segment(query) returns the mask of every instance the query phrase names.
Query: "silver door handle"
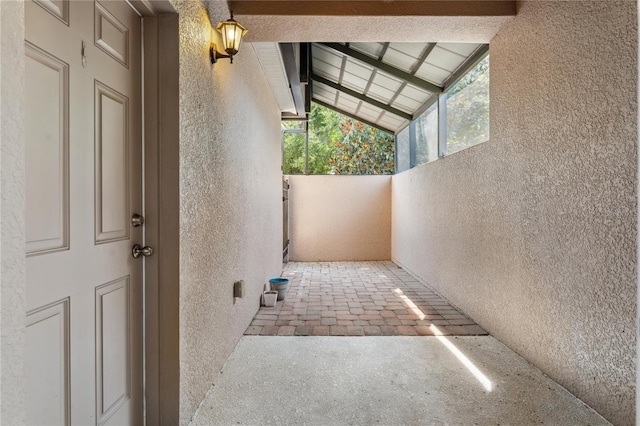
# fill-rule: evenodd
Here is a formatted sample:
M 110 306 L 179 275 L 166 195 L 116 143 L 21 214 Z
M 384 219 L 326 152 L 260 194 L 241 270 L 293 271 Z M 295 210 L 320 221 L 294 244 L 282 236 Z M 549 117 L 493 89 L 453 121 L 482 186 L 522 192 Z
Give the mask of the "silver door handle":
M 131 222 L 133 227 L 139 227 L 143 225 L 144 223 L 144 217 L 136 213 L 132 215 Z
M 132 249 L 132 254 L 133 258 L 139 258 L 141 255 L 145 257 L 151 256 L 153 254 L 153 250 L 152 248 L 148 246 L 142 247 L 138 244 L 135 244 Z

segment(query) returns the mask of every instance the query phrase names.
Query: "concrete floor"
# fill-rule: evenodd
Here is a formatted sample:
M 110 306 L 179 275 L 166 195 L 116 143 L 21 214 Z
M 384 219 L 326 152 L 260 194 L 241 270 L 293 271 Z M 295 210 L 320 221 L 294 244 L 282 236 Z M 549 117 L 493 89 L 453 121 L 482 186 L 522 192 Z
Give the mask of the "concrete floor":
M 249 425 L 524 425 L 540 424 L 561 425 L 606 425 L 610 423 L 491 336 L 465 337 L 426 336 L 418 337 L 397 336 L 383 337 L 318 337 L 244 336 L 229 359 L 217 381 L 201 405 L 192 422 L 193 426 L 242 424 Z M 453 353 L 462 353 L 462 360 Z

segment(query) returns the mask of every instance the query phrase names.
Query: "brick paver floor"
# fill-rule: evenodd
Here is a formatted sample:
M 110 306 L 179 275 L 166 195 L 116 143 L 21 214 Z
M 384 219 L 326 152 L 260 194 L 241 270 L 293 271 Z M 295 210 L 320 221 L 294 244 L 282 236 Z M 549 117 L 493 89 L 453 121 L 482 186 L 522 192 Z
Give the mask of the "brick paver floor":
M 438 334 L 447 335 L 484 335 L 489 334 L 431 289 L 391 262 L 386 261 L 366 262 L 288 262 L 282 275 L 290 279 L 290 284 L 284 301 L 278 301 L 276 307 L 261 307 L 245 334 L 249 335 L 314 336 L 390 336 L 394 335 L 421 336 Z

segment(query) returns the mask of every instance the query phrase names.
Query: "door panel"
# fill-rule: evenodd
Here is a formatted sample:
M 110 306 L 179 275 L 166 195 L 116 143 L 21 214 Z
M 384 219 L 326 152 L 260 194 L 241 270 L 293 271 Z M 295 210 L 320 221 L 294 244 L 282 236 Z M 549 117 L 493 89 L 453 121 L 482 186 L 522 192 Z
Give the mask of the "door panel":
M 99 287 L 96 292 L 96 342 L 97 384 L 98 424 L 103 424 L 130 396 L 130 364 L 129 331 L 131 327 L 129 320 L 130 300 L 129 277 L 125 277 Z
M 96 80 L 95 87 L 95 168 L 96 195 L 95 199 L 96 225 L 96 242 L 102 243 L 124 238 L 128 238 L 130 226 L 129 204 L 128 161 L 128 99 L 123 95 Z
M 68 25 L 69 21 L 69 0 L 34 0 L 42 7 L 64 23 Z
M 26 390 L 30 397 L 27 401 L 27 425 L 70 425 L 69 370 L 69 301 L 67 299 L 29 313 L 27 317 L 26 332 L 26 365 L 32 374 L 27 375 Z M 47 357 L 40 357 L 42 353 L 46 353 Z
M 95 9 L 95 45 L 102 49 L 106 53 L 121 63 L 128 68 L 129 61 L 128 46 L 129 32 L 128 28 L 124 25 L 106 9 L 98 3 Z
M 26 105 L 27 123 L 39 123 L 25 128 L 26 136 L 26 163 L 27 167 L 26 198 L 26 237 L 27 255 L 68 249 L 69 234 L 68 183 L 68 103 L 69 99 L 68 84 L 68 65 L 31 44 L 26 44 Z
M 137 425 L 142 423 L 142 259 L 133 259 L 130 252 L 134 243 L 142 243 L 142 229 L 132 227 L 130 217 L 142 211 L 141 140 L 141 83 L 140 18 L 125 1 L 31 1 L 25 3 L 27 72 L 26 108 L 27 166 L 27 340 L 27 405 L 30 424 Z

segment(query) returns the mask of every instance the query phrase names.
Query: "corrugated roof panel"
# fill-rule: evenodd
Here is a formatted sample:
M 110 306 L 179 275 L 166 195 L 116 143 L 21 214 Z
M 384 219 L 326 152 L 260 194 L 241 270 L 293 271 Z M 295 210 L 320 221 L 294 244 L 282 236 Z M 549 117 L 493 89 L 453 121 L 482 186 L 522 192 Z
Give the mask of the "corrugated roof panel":
M 332 104 L 334 103 L 335 99 L 335 93 L 332 94 L 331 92 L 327 91 L 316 90 L 314 94 L 314 97 L 318 97 L 323 98 L 328 102 Z
M 411 84 L 407 84 L 402 90 L 401 94 L 417 101 L 422 102 L 426 101 L 432 94 L 432 93 L 419 88 Z
M 395 102 L 391 105 L 397 108 L 405 111 L 412 114 L 422 106 L 433 94 L 419 90 L 414 87 L 406 86 L 398 97 L 393 101 Z
M 366 112 L 362 112 L 361 110 L 357 113 L 358 117 L 364 120 L 374 123 L 377 121 L 379 114 L 370 114 Z
M 318 73 L 323 71 L 326 73 L 330 73 L 328 74 L 333 75 L 340 72 L 340 66 L 334 66 L 334 65 L 319 59 L 314 59 L 313 65 L 314 69 L 314 72 Z
M 340 75 L 343 58 L 346 58 L 341 85 L 362 94 L 367 89 L 366 96 L 386 104 L 394 100 L 391 106 L 412 115 L 425 104 L 434 94 L 387 73 L 378 68 L 376 74 L 372 77 L 374 66 L 356 60 L 319 44 L 313 44 L 314 68 L 313 72 L 337 83 Z M 418 77 L 440 86 L 465 62 L 467 58 L 474 54 L 481 45 L 470 43 L 438 43 L 425 62 L 414 74 Z M 408 124 L 407 120 L 390 112 L 382 110 L 358 99 L 314 82 L 314 95 L 332 106 L 338 97 L 338 108 L 358 116 L 394 131 L 404 127 Z M 405 71 L 410 71 L 415 68 L 418 61 L 429 44 L 425 43 L 390 43 L 383 58 L 385 63 Z M 384 43 L 350 43 L 348 47 L 377 59 L 384 48 Z
M 383 97 L 369 91 L 366 95 L 370 98 L 386 104 L 388 104 L 391 98 Z
M 438 43 L 437 46 L 450 51 L 466 57 L 470 56 L 477 48 L 481 46 L 481 44 L 469 43 Z
M 383 72 L 378 71 L 375 77 L 374 76 L 373 84 L 383 87 L 394 92 L 400 88 L 402 81 Z
M 368 79 L 362 78 L 351 73 L 345 72 L 343 76 L 342 84 L 350 89 L 355 90 L 361 93 L 364 91 L 368 82 Z
M 324 85 L 321 85 L 317 83 L 314 83 L 313 89 L 314 95 L 323 96 L 331 100 L 332 104 L 335 98 L 335 94 L 336 90 L 328 87 Z
M 451 73 L 441 68 L 435 66 L 431 64 L 425 62 L 418 70 L 415 75 L 421 78 L 437 85 L 441 85 L 451 74 Z
M 381 126 L 389 129 L 394 130 L 398 128 L 407 122 L 407 120 L 401 119 L 394 115 L 389 113 L 385 113 L 378 121 Z
M 408 123 L 408 120 L 403 119 L 391 114 L 385 114 L 385 120 L 390 123 L 394 125 L 394 128 L 405 124 Z
M 349 112 L 354 112 L 357 108 L 359 101 L 359 100 L 343 93 L 340 93 L 338 100 L 338 106 L 342 109 Z
M 384 87 L 374 84 L 372 84 L 369 89 L 367 95 L 380 101 L 387 103 L 394 96 L 395 92 Z
M 317 99 L 330 105 L 333 105 L 334 103 L 335 98 L 330 98 L 323 95 L 318 94 L 314 94 L 314 99 Z
M 377 59 L 380 55 L 382 51 L 383 45 L 382 43 L 376 43 L 372 42 L 368 43 L 359 43 L 350 43 L 350 47 L 360 52 Z
M 404 88 L 400 94 L 396 99 L 405 98 L 410 99 L 411 101 L 419 103 L 421 105 L 427 101 L 431 97 L 432 93 L 431 92 L 427 92 L 409 84 L 407 84 Z
M 389 131 L 394 133 L 403 128 L 404 128 L 405 125 L 401 124 L 393 126 L 381 120 L 377 123 L 379 125 L 377 126 L 383 127 L 387 129 L 389 129 Z
M 415 58 L 419 58 L 422 53 L 428 44 L 429 43 L 413 43 L 396 42 L 390 43 L 389 48 L 393 49 Z
M 416 111 L 423 104 L 420 102 L 402 95 L 399 95 L 394 101 L 391 106 L 406 112 L 410 114 Z
M 314 69 L 317 61 L 322 61 L 332 65 L 339 68 L 341 67 L 342 59 L 342 55 L 340 55 L 331 50 L 321 47 L 314 47 L 312 56 L 314 60 Z
M 350 73 L 361 77 L 368 80 L 373 70 L 373 68 L 367 65 L 365 65 L 359 62 L 354 60 L 348 59 L 345 66 L 345 71 Z
M 394 67 L 402 70 L 406 72 L 409 72 L 414 64 L 417 62 L 417 58 L 415 58 L 399 51 L 389 47 L 382 61 Z
M 314 70 L 316 74 L 322 77 L 324 77 L 332 81 L 338 81 L 340 73 L 340 70 L 334 67 L 328 67 L 324 68 L 320 67 L 314 67 Z
M 383 111 L 379 108 L 374 106 L 364 102 L 360 108 L 359 112 L 363 114 L 367 114 L 373 120 L 377 119 L 378 115 Z
M 424 63 L 429 63 L 437 66 L 450 72 L 453 72 L 466 58 L 466 57 L 440 47 L 436 46 L 431 52 Z

